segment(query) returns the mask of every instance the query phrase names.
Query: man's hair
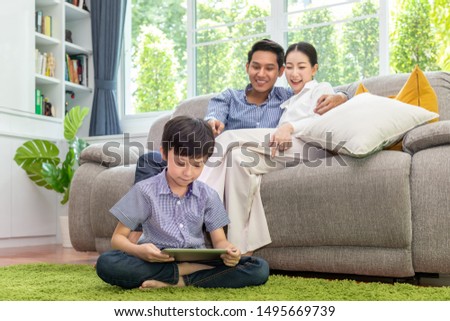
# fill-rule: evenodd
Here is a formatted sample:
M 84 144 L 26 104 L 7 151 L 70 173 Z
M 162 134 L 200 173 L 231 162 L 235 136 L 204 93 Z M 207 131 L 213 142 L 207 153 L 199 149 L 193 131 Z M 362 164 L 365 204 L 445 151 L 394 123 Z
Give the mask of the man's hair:
M 174 154 L 178 156 L 186 156 L 190 158 L 210 157 L 214 150 L 215 139 L 212 129 L 208 123 L 202 119 L 185 116 L 178 116 L 171 119 L 165 124 L 162 136 L 162 140 L 161 144 L 163 149 L 164 156 L 167 157 L 169 151 L 173 148 L 174 150 Z
M 283 66 L 284 62 L 284 49 L 281 45 L 276 42 L 269 39 L 263 39 L 259 41 L 255 43 L 254 43 L 251 49 L 248 53 L 248 59 L 247 63 L 250 63 L 252 59 L 253 55 L 256 51 L 266 51 L 274 53 L 277 57 L 277 59 L 278 69 L 279 69 Z

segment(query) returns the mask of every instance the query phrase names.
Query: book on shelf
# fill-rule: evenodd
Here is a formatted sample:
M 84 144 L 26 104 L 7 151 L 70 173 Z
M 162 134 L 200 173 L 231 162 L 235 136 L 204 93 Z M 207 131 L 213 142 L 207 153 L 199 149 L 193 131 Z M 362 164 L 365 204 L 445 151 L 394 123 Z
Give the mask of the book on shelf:
M 46 53 L 47 52 L 42 53 L 38 50 L 40 49 L 35 49 L 35 71 L 37 74 L 44 75 L 50 77 L 54 77 L 55 75 L 55 60 L 54 56 L 52 52 Z
M 42 113 L 42 111 L 43 97 L 40 89 L 36 88 L 35 93 L 35 114 L 41 115 Z
M 41 53 L 40 53 L 39 49 L 35 49 L 35 73 L 39 73 L 41 69 L 41 56 L 40 58 Z
M 81 85 L 88 87 L 89 85 L 88 78 L 89 80 L 88 67 L 88 55 L 84 54 L 79 54 L 75 55 L 72 55 L 71 58 L 77 62 L 77 71 L 79 83 Z
M 45 74 L 47 67 L 47 55 L 49 55 L 45 52 L 43 53 L 41 53 L 39 59 L 39 68 L 37 72 L 37 73 L 41 75 L 45 75 Z
M 65 1 L 77 7 L 79 6 L 79 2 L 81 1 L 78 0 L 67 0 Z
M 65 2 L 69 3 L 81 9 L 82 9 L 85 3 L 85 0 L 66 0 Z
M 71 59 L 70 58 L 69 54 L 66 54 L 66 62 L 67 78 L 66 80 L 70 82 L 73 82 L 74 76 L 73 77 L 74 72 L 73 67 L 73 63 Z
M 70 55 L 66 54 L 66 71 L 65 80 L 69 81 L 73 83 L 82 85 L 83 86 L 88 86 L 88 56 L 84 54 Z
M 43 14 L 42 11 L 39 10 L 35 12 L 35 31 L 41 33 L 42 33 L 42 19 Z
M 42 33 L 47 36 L 52 37 L 52 16 L 43 16 L 42 21 Z

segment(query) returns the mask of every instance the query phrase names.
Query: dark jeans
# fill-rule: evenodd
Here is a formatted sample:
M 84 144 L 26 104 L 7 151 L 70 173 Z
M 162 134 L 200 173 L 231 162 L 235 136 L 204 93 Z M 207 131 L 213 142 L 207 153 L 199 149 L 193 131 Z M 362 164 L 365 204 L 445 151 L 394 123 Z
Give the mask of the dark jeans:
M 135 179 L 134 184 L 151 177 L 156 175 L 162 172 L 167 166 L 167 162 L 162 159 L 162 155 L 157 151 L 151 151 L 146 154 L 141 155 L 138 160 L 135 175 Z M 142 226 L 138 226 L 134 231 L 142 231 Z
M 144 154 L 139 157 L 135 174 L 135 184 L 138 182 L 156 175 L 162 172 L 167 166 L 167 162 L 162 159 L 162 155 L 156 151 L 151 151 L 150 153 Z
M 179 273 L 177 263 L 154 263 L 148 262 L 118 250 L 115 250 L 102 253 L 98 259 L 96 266 L 97 273 L 100 278 L 107 283 L 128 289 L 137 288 L 146 280 L 155 280 L 174 285 L 178 283 L 179 279 Z M 234 267 L 229 267 L 223 264 L 221 259 L 197 262 L 215 267 L 208 270 L 203 270 L 187 275 L 183 276 L 185 284 L 205 288 L 240 288 L 240 287 L 261 285 L 267 282 L 269 275 L 269 267 L 267 262 L 260 258 L 247 256 L 241 258 L 240 262 Z

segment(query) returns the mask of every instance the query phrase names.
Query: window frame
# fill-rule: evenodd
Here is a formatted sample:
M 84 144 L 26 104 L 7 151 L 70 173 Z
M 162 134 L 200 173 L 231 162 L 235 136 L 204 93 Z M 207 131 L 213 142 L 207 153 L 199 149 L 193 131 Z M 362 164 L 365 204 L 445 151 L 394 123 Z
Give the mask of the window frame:
M 287 46 L 288 33 L 298 28 L 288 28 L 288 15 L 295 13 L 287 11 L 288 5 L 286 0 L 270 0 L 271 6 L 270 16 L 266 18 L 267 20 L 267 32 L 265 33 L 248 35 L 237 38 L 229 39 L 223 39 L 202 44 L 195 44 L 196 32 L 204 30 L 209 28 L 196 28 L 196 0 L 187 0 L 187 82 L 187 99 L 191 98 L 196 96 L 196 83 L 197 79 L 196 68 L 196 48 L 200 46 L 209 45 L 231 41 L 241 40 L 250 37 L 259 36 L 263 37 L 267 36 L 281 44 L 286 48 Z M 130 84 L 131 80 L 129 76 L 131 69 L 131 5 L 128 4 L 124 32 L 124 45 L 122 53 L 123 58 L 121 63 L 118 88 L 119 116 L 121 123 L 124 132 L 137 133 L 144 131 L 148 132 L 148 129 L 155 120 L 160 117 L 171 113 L 173 111 L 161 111 L 130 115 L 126 113 L 126 106 L 131 103 Z M 389 62 L 389 0 L 378 0 L 379 4 L 378 20 L 379 22 L 379 75 L 385 75 L 390 73 Z M 360 2 L 362 0 L 343 0 L 342 2 L 321 6 L 321 8 L 343 5 L 356 2 Z M 285 86 L 286 84 L 284 77 L 278 80 L 277 85 Z M 345 22 L 346 21 L 333 21 L 334 24 Z M 210 29 L 221 27 L 217 25 L 211 27 Z

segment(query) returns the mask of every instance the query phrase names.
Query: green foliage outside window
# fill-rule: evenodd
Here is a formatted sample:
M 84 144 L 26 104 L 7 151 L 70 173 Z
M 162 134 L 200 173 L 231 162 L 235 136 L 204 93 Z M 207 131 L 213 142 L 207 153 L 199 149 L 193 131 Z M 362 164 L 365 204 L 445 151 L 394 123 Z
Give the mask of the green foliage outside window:
M 319 70 L 316 79 L 319 81 L 326 81 L 335 84 L 340 84 L 340 71 L 338 57 L 339 57 L 337 43 L 335 40 L 337 36 L 334 26 L 330 24 L 325 26 L 304 29 L 299 32 L 291 33 L 289 35 L 289 44 L 301 41 L 305 41 L 314 45 L 318 54 Z M 309 26 L 321 23 L 332 22 L 332 16 L 329 9 L 321 9 L 323 10 L 306 11 L 296 24 L 303 26 Z
M 356 20 L 345 24 L 343 28 L 343 56 L 342 66 L 343 70 L 341 79 L 341 83 L 348 83 L 356 80 L 378 75 L 379 71 L 379 22 L 377 18 L 368 18 L 361 20 Z M 356 3 L 352 9 L 352 17 L 358 17 L 369 15 L 377 14 L 377 7 L 373 1 L 365 1 L 360 3 Z
M 435 29 L 434 33 L 435 35 L 436 43 L 439 45 L 437 53 L 438 59 L 438 64 L 441 70 L 450 71 L 450 8 L 448 0 L 434 0 L 434 6 L 431 15 L 433 24 Z
M 227 88 L 242 88 L 249 82 L 245 70 L 245 65 L 247 61 L 247 54 L 249 49 L 254 42 L 260 39 L 261 37 L 230 41 L 220 43 L 197 47 L 196 67 L 197 79 L 196 87 L 197 95 L 220 92 Z M 268 16 L 269 12 L 257 6 L 248 5 L 248 1 L 234 0 L 224 8 L 218 5 L 213 5 L 204 1 L 197 3 L 197 28 L 204 28 L 209 26 L 222 25 L 240 21 L 244 21 Z M 201 43 L 225 39 L 234 39 L 253 34 L 266 33 L 266 23 L 265 20 L 234 24 L 227 26 L 199 31 L 197 41 Z
M 437 49 L 437 45 L 433 36 L 431 19 L 430 18 L 431 6 L 428 0 L 412 0 L 401 2 L 399 10 L 395 14 L 395 24 L 394 31 L 391 36 L 391 66 L 396 73 L 405 73 L 410 72 L 414 69 L 415 65 L 419 65 L 422 70 L 438 70 L 436 53 Z
M 132 0 L 132 33 L 134 74 L 136 112 L 142 112 L 172 109 L 180 100 L 187 98 L 187 0 Z M 265 18 L 270 16 L 270 7 L 267 0 L 258 2 L 251 0 L 197 0 L 195 11 L 197 31 L 194 35 L 197 45 L 195 66 L 197 95 L 218 92 L 228 88 L 243 88 L 248 82 L 245 67 L 249 47 L 262 36 L 251 37 L 256 34 L 262 34 L 270 38 Z M 377 14 L 379 2 L 375 0 L 367 0 L 351 4 L 351 14 L 337 18 L 332 16 L 333 7 L 304 11 L 297 18 L 289 22 L 289 27 L 307 27 L 287 33 L 288 44 L 300 41 L 309 41 L 318 49 L 320 69 L 316 79 L 337 85 L 377 75 L 379 68 L 379 22 L 377 18 L 350 19 Z M 390 29 L 390 64 L 393 72 L 410 72 L 417 63 L 422 70 L 450 70 L 450 8 L 447 0 L 391 0 L 397 3 Z M 332 24 L 334 19 L 344 20 L 344 23 Z M 261 21 L 234 23 L 261 18 Z M 310 8 L 318 3 L 310 1 Z M 222 27 L 210 29 L 206 28 L 218 25 Z
M 137 87 L 134 93 L 136 109 L 138 113 L 154 111 L 169 110 L 174 108 L 179 101 L 176 94 L 177 74 L 176 61 L 173 51 L 174 44 L 165 37 L 164 33 L 155 27 L 151 26 L 144 26 L 138 38 L 137 50 L 134 55 L 133 60 L 138 69 L 135 83 Z

